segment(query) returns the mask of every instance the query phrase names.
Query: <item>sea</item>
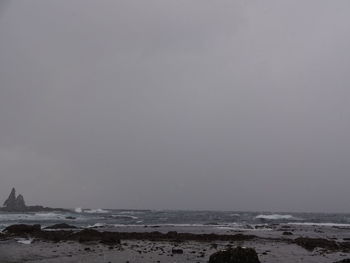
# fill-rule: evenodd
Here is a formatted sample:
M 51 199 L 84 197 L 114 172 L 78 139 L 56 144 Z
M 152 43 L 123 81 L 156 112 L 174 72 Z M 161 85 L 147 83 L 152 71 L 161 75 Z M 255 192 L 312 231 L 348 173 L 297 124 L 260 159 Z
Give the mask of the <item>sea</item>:
M 18 224 L 39 224 L 44 227 L 59 223 L 65 223 L 85 228 L 102 227 L 159 227 L 163 226 L 196 227 L 203 227 L 222 228 L 238 230 L 256 229 L 267 228 L 272 225 L 281 224 L 308 225 L 329 226 L 350 227 L 350 214 L 314 213 L 289 213 L 255 212 L 223 211 L 185 211 L 163 210 L 145 210 L 85 209 L 77 208 L 70 211 L 64 212 L 17 213 L 0 212 L 0 231 L 9 225 Z

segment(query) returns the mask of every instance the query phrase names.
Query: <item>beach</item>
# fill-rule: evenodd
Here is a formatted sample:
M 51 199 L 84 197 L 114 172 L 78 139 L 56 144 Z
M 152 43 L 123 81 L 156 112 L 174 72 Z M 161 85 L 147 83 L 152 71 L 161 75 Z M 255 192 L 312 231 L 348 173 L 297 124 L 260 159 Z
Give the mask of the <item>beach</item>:
M 350 257 L 347 241 L 350 237 L 350 228 L 343 226 L 280 224 L 272 224 L 265 228 L 250 230 L 234 230 L 226 228 L 215 228 L 211 226 L 166 226 L 140 227 L 132 226 L 115 228 L 101 227 L 92 231 L 119 233 L 125 233 L 122 239 L 116 243 L 102 244 L 100 240 L 82 242 L 74 240 L 59 240 L 54 242 L 43 238 L 36 238 L 34 234 L 19 234 L 3 237 L 0 243 L 0 262 L 47 262 L 51 263 L 58 262 L 68 263 L 73 262 L 83 262 L 87 263 L 102 262 L 207 262 L 212 254 L 218 251 L 237 246 L 250 247 L 255 249 L 261 262 L 272 263 L 283 262 L 287 263 L 298 262 L 333 263 Z M 295 241 L 301 237 L 333 242 L 340 245 L 334 249 L 327 243 L 318 242 L 321 247 L 307 248 Z M 54 230 L 57 232 L 69 230 Z

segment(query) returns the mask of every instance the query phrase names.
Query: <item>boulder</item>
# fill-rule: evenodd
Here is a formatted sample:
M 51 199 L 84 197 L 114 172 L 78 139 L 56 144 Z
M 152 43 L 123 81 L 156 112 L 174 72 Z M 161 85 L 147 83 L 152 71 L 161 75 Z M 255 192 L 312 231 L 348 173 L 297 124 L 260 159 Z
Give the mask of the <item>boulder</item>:
M 173 248 L 172 250 L 172 254 L 183 254 L 183 250 L 178 248 Z
M 348 259 L 344 259 L 339 261 L 333 262 L 336 263 L 350 263 L 350 258 L 346 258 Z
M 226 250 L 222 250 L 215 253 L 211 255 L 209 259 L 209 263 L 260 263 L 258 256 L 256 252 L 253 248 L 246 248 L 238 247 L 236 248 L 231 248 Z
M 117 233 L 109 232 L 103 232 L 102 235 L 100 242 L 101 243 L 107 245 L 112 245 L 121 244 L 121 243 L 120 239 Z
M 72 235 L 72 238 L 77 240 L 80 242 L 81 242 L 100 241 L 102 238 L 102 233 L 96 230 L 90 229 L 85 229 Z

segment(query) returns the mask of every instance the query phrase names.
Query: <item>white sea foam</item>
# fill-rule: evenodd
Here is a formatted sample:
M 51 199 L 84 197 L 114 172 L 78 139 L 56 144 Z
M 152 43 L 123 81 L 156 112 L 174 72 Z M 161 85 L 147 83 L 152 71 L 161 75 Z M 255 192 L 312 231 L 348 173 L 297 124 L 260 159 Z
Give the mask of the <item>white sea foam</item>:
M 27 239 L 23 238 L 19 238 L 18 240 L 17 238 L 17 242 L 21 244 L 30 245 L 33 241 L 34 239 L 31 238 Z
M 319 223 L 305 222 L 301 222 L 299 223 L 289 223 L 287 224 L 292 225 L 309 226 L 319 226 L 336 227 L 349 227 L 350 229 L 350 224 L 334 223 Z
M 230 214 L 230 216 L 235 217 L 240 217 L 240 214 L 234 213 L 235 214 Z
M 225 230 L 230 230 L 247 231 L 270 231 L 273 229 L 269 228 L 251 228 L 246 226 L 242 226 L 242 225 L 240 226 L 220 226 L 215 228 Z
M 113 218 L 123 218 L 134 219 L 134 220 L 138 219 L 138 217 L 125 214 L 115 214 L 117 215 L 112 215 Z
M 105 223 L 96 223 L 93 225 L 86 226 L 89 228 L 99 228 L 107 226 L 107 224 Z
M 83 211 L 81 207 L 77 207 L 76 209 L 75 207 L 75 212 L 78 213 L 82 213 Z
M 262 214 L 255 217 L 257 219 L 276 220 L 287 220 L 289 219 L 296 220 L 299 218 L 296 218 L 291 215 L 272 214 L 266 215 L 267 214 Z
M 109 213 L 109 211 L 98 208 L 99 209 L 96 209 L 84 210 L 84 213 L 88 213 L 92 214 L 97 213 Z
M 129 214 L 127 215 L 132 214 L 130 215 L 137 214 L 143 214 L 146 212 L 142 211 L 122 211 L 118 213 L 121 214 Z

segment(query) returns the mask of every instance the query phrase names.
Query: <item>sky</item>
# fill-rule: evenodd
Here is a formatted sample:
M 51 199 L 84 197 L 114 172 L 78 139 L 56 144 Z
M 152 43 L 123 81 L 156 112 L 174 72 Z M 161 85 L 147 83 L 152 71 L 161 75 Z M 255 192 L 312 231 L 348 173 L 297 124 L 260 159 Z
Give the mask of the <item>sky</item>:
M 197 0 L 40 0 L 22 1 L 0 0 L 0 197 L 5 200 L 13 186 L 24 195 L 27 204 L 60 207 L 164 209 L 349 212 L 350 158 L 350 0 L 265 1 Z

